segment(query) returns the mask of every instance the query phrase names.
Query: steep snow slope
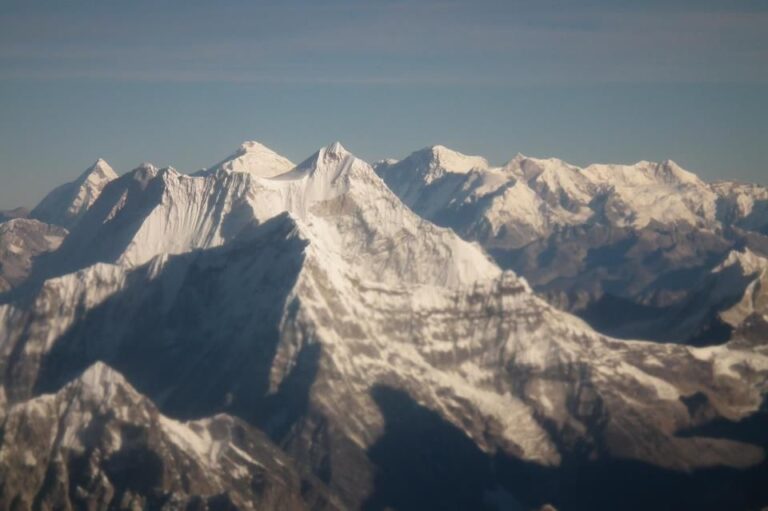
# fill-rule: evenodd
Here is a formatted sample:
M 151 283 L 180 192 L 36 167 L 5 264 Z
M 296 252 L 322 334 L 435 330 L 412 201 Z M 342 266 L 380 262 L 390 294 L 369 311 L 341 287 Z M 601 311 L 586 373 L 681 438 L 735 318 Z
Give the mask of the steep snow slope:
M 0 359 L 8 402 L 17 403 L 58 387 L 96 360 L 107 361 L 173 417 L 196 418 L 227 411 L 263 429 L 343 496 L 346 505 L 359 506 L 374 488 L 378 473 L 367 453 L 390 432 L 391 420 L 375 397 L 378 388 L 400 391 L 448 423 L 484 452 L 553 467 L 564 461 L 621 458 L 682 470 L 713 466 L 748 467 L 760 463 L 765 454 L 759 446 L 727 439 L 676 435 L 716 418 L 737 421 L 759 410 L 768 384 L 768 356 L 764 346 L 728 345 L 700 350 L 680 346 L 618 341 L 599 335 L 580 320 L 556 310 L 532 294 L 525 281 L 494 266 L 477 247 L 421 219 L 404 207 L 370 168 L 337 143 L 323 149 L 292 170 L 271 179 L 225 170 L 198 177 L 183 176 L 170 169 L 141 168 L 109 184 L 55 256 L 77 271 L 48 279 L 29 300 L 0 307 Z M 699 403 L 696 414 L 685 404 L 693 395 Z
M 47 195 L 31 212 L 30 216 L 43 222 L 61 226 L 68 229 L 72 228 L 86 211 L 96 200 L 104 187 L 111 181 L 118 177 L 116 173 L 104 159 L 99 159 L 80 176 L 74 181 L 60 186 Z
M 59 508 L 186 508 L 193 505 L 234 506 L 239 509 L 337 509 L 328 493 L 319 482 L 310 477 L 302 477 L 289 458 L 260 433 L 237 419 L 224 415 L 183 423 L 162 415 L 148 399 L 137 392 L 121 375 L 102 363 L 96 363 L 54 394 L 45 394 L 11 407 L 5 416 L 0 453 L 0 468 L 5 475 L 0 481 L 0 509 L 36 506 Z

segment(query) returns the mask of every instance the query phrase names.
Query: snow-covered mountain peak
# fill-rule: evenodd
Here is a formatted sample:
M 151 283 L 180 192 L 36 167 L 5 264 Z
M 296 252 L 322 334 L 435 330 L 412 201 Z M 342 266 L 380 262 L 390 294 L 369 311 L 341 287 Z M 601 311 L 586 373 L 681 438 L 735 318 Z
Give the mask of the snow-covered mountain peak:
M 239 237 L 249 229 L 287 212 L 299 223 L 305 236 L 330 260 L 357 260 L 354 272 L 360 270 L 362 279 L 394 282 L 406 275 L 409 281 L 457 285 L 495 277 L 500 271 L 478 247 L 462 240 L 450 230 L 438 228 L 420 218 L 405 206 L 366 162 L 356 157 L 337 143 L 321 149 L 294 169 L 279 176 L 267 178 L 239 172 L 218 172 L 193 176 L 183 175 L 169 168 L 160 170 L 153 166 L 142 166 L 124 176 L 107 189 L 55 257 L 55 274 L 72 271 L 95 262 L 107 262 L 130 268 L 144 264 L 159 254 L 176 254 L 219 247 Z
M 485 169 L 489 167 L 488 161 L 484 157 L 470 155 L 466 155 L 441 145 L 434 145 L 424 150 L 431 154 L 432 159 L 437 165 L 446 171 L 453 173 L 466 173 L 474 169 Z
M 235 172 L 243 172 L 258 177 L 273 177 L 291 170 L 294 166 L 293 162 L 257 141 L 247 141 L 240 145 L 236 152 L 219 163 L 200 173 L 202 176 L 220 171 Z
M 273 152 L 270 148 L 263 144 L 259 142 L 254 140 L 245 141 L 240 145 L 239 150 L 239 154 L 244 154 L 250 152 Z
M 376 170 L 388 183 L 393 179 L 408 181 L 416 179 L 428 184 L 436 181 L 447 175 L 453 175 L 464 176 L 475 170 L 484 171 L 490 168 L 488 161 L 483 157 L 465 155 L 441 145 L 433 145 L 414 152 L 402 160 L 382 160 L 375 165 Z
M 737 205 L 738 215 L 743 216 L 754 209 L 761 210 L 758 194 L 748 191 L 734 191 L 733 187 L 721 186 L 722 193 L 670 160 L 660 163 L 642 161 L 631 165 L 617 164 L 595 164 L 582 168 L 556 158 L 533 158 L 519 153 L 501 168 L 485 166 L 463 155 L 436 146 L 418 151 L 397 163 L 379 162 L 375 170 L 406 204 L 421 215 L 441 225 L 452 226 L 469 237 L 493 238 L 493 244 L 519 248 L 564 226 L 602 223 L 622 227 L 643 228 L 653 222 L 715 228 L 718 221 L 718 194 L 728 194 Z
M 106 160 L 99 158 L 79 177 L 78 181 L 85 183 L 86 181 L 95 184 L 99 184 L 108 182 L 118 177 L 118 176 L 114 169 L 110 166 Z
M 75 180 L 60 186 L 47 195 L 31 212 L 31 217 L 47 223 L 61 226 L 70 229 L 96 200 L 105 186 L 119 176 L 105 160 L 99 158 Z
M 316 187 L 319 180 L 324 181 L 327 186 L 337 187 L 340 183 L 340 178 L 345 176 L 351 171 L 356 170 L 365 173 L 366 167 L 371 168 L 368 164 L 347 150 L 338 141 L 321 148 L 291 171 L 279 177 L 288 180 L 312 176 Z
M 348 159 L 356 159 L 356 157 L 351 153 L 338 141 L 337 141 L 321 148 L 306 160 L 297 166 L 298 168 L 306 170 L 309 169 L 315 169 L 330 165 L 333 166 L 338 162 Z
M 340 141 L 335 141 L 326 147 L 325 150 L 326 155 L 336 156 L 339 157 L 343 157 L 350 153 L 343 146 Z

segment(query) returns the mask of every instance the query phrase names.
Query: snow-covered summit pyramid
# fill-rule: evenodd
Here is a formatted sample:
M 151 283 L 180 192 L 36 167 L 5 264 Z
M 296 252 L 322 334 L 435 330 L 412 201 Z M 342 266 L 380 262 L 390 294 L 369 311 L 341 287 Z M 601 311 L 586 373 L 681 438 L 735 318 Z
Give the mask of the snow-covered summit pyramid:
M 208 174 L 220 171 L 239 172 L 243 172 L 248 173 L 257 177 L 273 177 L 283 173 L 293 168 L 294 164 L 289 160 L 262 144 L 256 141 L 245 141 L 235 153 L 217 164 L 200 173 L 203 174 Z
M 111 181 L 117 178 L 117 174 L 111 166 L 103 159 L 99 159 L 75 180 L 60 186 L 47 195 L 32 211 L 30 216 L 43 222 L 69 228 L 73 227 L 91 205 L 96 201 L 103 188 Z

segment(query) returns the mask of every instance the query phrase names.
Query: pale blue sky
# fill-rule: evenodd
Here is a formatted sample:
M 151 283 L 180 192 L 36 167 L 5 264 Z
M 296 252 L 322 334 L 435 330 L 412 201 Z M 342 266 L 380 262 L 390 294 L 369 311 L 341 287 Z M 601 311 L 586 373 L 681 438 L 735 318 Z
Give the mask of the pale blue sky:
M 435 142 L 503 164 L 518 151 L 535 156 L 555 156 L 577 163 L 673 159 L 707 179 L 729 178 L 768 183 L 768 1 L 501 1 L 239 1 L 153 0 L 69 2 L 0 0 L 0 209 L 32 205 L 57 184 L 72 179 L 99 156 L 123 173 L 145 160 L 191 172 L 222 159 L 246 139 L 257 139 L 298 162 L 320 146 L 337 139 L 362 158 L 398 157 Z

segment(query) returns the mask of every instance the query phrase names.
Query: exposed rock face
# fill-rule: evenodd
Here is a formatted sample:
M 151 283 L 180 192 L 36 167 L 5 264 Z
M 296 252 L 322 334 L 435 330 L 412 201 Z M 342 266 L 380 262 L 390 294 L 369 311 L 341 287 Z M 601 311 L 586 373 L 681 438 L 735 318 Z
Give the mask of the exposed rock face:
M 583 169 L 556 159 L 537 159 L 518 155 L 503 167 L 493 168 L 477 157 L 467 157 L 443 148 L 439 152 L 429 147 L 402 160 L 377 163 L 376 170 L 398 196 L 416 212 L 434 222 L 455 229 L 463 238 L 480 242 L 503 268 L 513 269 L 558 306 L 579 314 L 602 332 L 625 338 L 644 338 L 695 344 L 720 342 L 730 337 L 729 328 L 717 321 L 717 312 L 732 306 L 730 299 L 743 293 L 743 287 L 734 287 L 722 303 L 707 303 L 712 309 L 697 309 L 702 299 L 696 293 L 701 282 L 734 250 L 746 246 L 764 254 L 768 248 L 765 235 L 768 222 L 768 191 L 762 186 L 727 183 L 708 184 L 669 160 L 660 164 L 641 162 L 634 165 L 592 165 Z M 452 158 L 437 155 L 451 152 Z
M 30 212 L 27 208 L 19 207 L 11 210 L 6 210 L 0 211 L 0 223 L 17 218 L 25 218 L 29 216 Z
M 183 427 L 209 432 L 222 413 L 240 418 L 225 422 L 259 429 L 331 489 L 347 508 L 415 508 L 420 501 L 397 492 L 403 480 L 417 479 L 436 499 L 462 509 L 507 495 L 530 507 L 570 501 L 596 489 L 567 487 L 553 499 L 520 486 L 519 475 L 572 473 L 573 468 L 616 459 L 668 471 L 757 470 L 765 456 L 763 443 L 725 436 L 679 435 L 718 420 L 737 422 L 759 414 L 768 385 L 768 346 L 744 341 L 704 348 L 611 339 L 534 295 L 525 280 L 499 269 L 479 247 L 416 216 L 399 201 L 371 168 L 337 143 L 323 149 L 292 170 L 273 177 L 226 168 L 192 177 L 146 165 L 108 184 L 59 249 L 44 260 L 46 280 L 0 310 L 0 363 L 8 424 L 27 405 L 73 392 L 67 383 L 101 360 L 117 370 L 166 417 L 195 421 Z M 220 494 L 213 477 L 203 476 L 193 491 L 178 487 L 172 478 L 153 478 L 153 487 L 187 498 Z M 221 485 L 235 487 L 237 502 L 274 504 L 280 496 L 247 493 L 240 480 L 221 479 Z M 334 501 L 320 489 L 286 502 L 315 506 Z M 440 148 L 439 158 L 464 169 L 483 162 L 450 157 Z M 145 503 L 156 494 L 143 486 L 128 497 Z M 664 501 L 657 488 L 643 486 L 651 503 Z M 40 490 L 13 483 L 25 501 Z M 7 456 L 0 461 L 10 471 L 24 460 Z M 230 465 L 215 465 L 209 472 L 241 473 Z M 186 473 L 197 465 L 184 461 L 168 465 Z M 713 503 L 733 503 L 740 486 Z M 99 501 L 106 484 L 84 493 Z M 437 454 L 458 446 L 466 456 Z M 266 467 L 259 454 L 233 444 Z M 414 417 L 413 429 L 399 417 Z M 447 473 L 450 485 L 438 484 Z
M 96 200 L 103 189 L 109 182 L 117 178 L 117 174 L 105 160 L 99 159 L 80 176 L 74 181 L 60 186 L 47 195 L 30 213 L 30 217 L 46 223 L 57 225 L 71 229 Z
M 741 252 L 732 252 L 723 264 L 716 269 L 717 274 L 723 274 L 728 272 L 740 274 L 747 277 L 748 283 L 743 293 L 732 307 L 720 313 L 720 319 L 736 331 L 739 337 L 757 343 L 765 343 L 768 339 L 768 259 L 746 249 Z
M 16 218 L 0 224 L 0 293 L 18 285 L 25 280 L 31 269 L 33 259 L 40 255 L 58 248 L 67 233 L 66 229 L 34 220 L 21 218 Z
M 182 423 L 162 415 L 148 399 L 138 393 L 121 375 L 102 363 L 96 363 L 54 394 L 45 394 L 10 407 L 5 418 L 0 456 L 4 470 L 0 483 L 0 509 L 220 509 L 337 509 L 323 485 L 311 477 L 302 477 L 289 458 L 263 435 L 241 421 L 226 415 L 218 415 L 202 420 Z

